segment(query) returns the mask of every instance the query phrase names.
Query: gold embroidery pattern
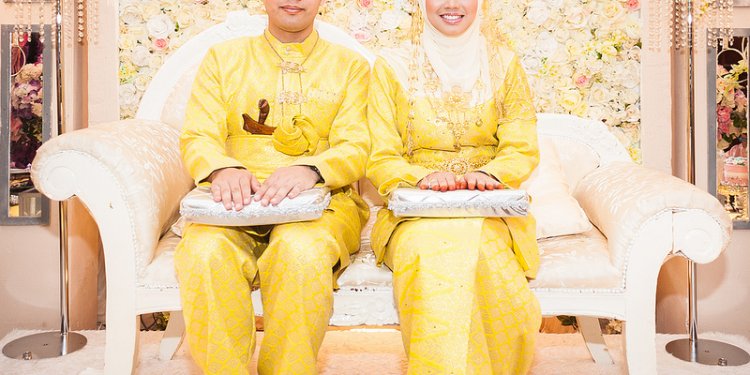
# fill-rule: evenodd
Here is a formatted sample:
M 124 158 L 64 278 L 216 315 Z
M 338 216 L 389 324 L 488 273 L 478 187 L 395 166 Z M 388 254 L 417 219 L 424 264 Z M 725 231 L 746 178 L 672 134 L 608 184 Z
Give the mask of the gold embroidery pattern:
M 436 170 L 452 172 L 457 175 L 462 175 L 474 170 L 476 170 L 486 165 L 492 159 L 484 157 L 472 160 L 461 157 L 451 159 L 440 162 L 432 162 L 423 164 L 424 167 Z

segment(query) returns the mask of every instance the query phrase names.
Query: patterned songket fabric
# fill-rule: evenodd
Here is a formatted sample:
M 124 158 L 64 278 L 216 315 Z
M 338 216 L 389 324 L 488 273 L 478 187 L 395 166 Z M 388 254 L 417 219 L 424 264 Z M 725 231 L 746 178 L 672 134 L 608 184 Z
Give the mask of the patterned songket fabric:
M 315 32 L 301 43 L 282 43 L 267 31 L 262 35 L 220 43 L 209 50 L 198 72 L 188 106 L 181 141 L 184 164 L 198 185 L 214 171 L 228 167 L 245 167 L 262 181 L 281 166 L 304 165 L 316 167 L 332 194 L 332 202 L 319 220 L 263 227 L 221 227 L 193 224 L 187 226 L 175 253 L 175 264 L 180 285 L 188 341 L 193 358 L 206 374 L 248 374 L 250 359 L 255 347 L 254 313 L 251 298 L 252 287 L 259 285 L 263 302 L 265 333 L 258 363 L 258 372 L 262 374 L 316 374 L 316 358 L 332 312 L 332 294 L 336 277 L 350 262 L 349 255 L 358 249 L 360 232 L 368 216 L 367 206 L 349 186 L 363 176 L 369 144 L 365 115 L 369 65 L 359 54 L 325 41 Z
M 539 263 L 534 217 L 478 218 L 396 218 L 388 208 L 379 211 L 372 235 L 372 246 L 378 258 L 393 270 L 394 287 L 410 374 L 526 374 L 532 364 L 535 338 L 541 322 L 540 305 L 528 286 L 527 277 L 535 277 Z M 456 39 L 442 36 L 425 21 L 423 34 L 412 40 L 412 46 L 383 53 L 375 64 L 370 84 L 368 114 L 372 145 L 366 174 L 385 198 L 398 187 L 415 187 L 424 178 L 437 171 L 450 172 L 459 177 L 475 170 L 492 176 L 505 188 L 517 188 L 532 172 L 539 160 L 535 112 L 525 74 L 515 53 L 482 36 L 477 22 Z M 466 60 L 473 61 L 464 68 L 456 68 Z M 421 11 L 425 12 L 425 1 L 421 0 Z M 414 23 L 420 26 L 417 11 Z

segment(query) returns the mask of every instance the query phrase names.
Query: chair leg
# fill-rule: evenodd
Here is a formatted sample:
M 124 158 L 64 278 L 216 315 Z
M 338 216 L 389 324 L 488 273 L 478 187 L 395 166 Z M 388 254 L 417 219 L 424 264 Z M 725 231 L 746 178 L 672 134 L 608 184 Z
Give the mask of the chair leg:
M 129 375 L 133 374 L 137 365 L 139 333 L 139 322 L 137 317 L 127 313 L 112 314 L 112 309 L 108 309 L 106 333 L 105 360 L 104 373 L 110 375 Z
M 169 320 L 167 326 L 160 344 L 160 360 L 167 361 L 172 359 L 182 343 L 183 339 L 184 339 L 185 329 L 184 319 L 181 311 L 170 311 Z
M 614 363 L 602 335 L 598 317 L 577 316 L 578 327 L 585 341 L 587 347 L 595 363 L 602 365 L 610 365 Z

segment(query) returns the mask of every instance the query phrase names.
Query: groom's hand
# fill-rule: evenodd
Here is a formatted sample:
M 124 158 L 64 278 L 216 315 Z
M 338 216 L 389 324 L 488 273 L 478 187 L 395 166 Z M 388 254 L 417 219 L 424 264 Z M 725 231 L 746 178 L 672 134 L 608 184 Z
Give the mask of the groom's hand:
M 293 198 L 297 196 L 302 192 L 311 188 L 320 180 L 320 176 L 311 167 L 305 166 L 290 166 L 277 169 L 261 186 L 254 198 L 255 201 L 260 201 L 263 206 L 276 205 L 282 201 L 286 197 Z

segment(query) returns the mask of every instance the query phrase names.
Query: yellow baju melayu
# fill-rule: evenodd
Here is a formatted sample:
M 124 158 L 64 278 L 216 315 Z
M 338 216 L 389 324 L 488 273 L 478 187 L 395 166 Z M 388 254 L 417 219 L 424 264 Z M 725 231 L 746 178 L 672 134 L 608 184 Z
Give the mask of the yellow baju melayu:
M 397 218 L 386 208 L 379 212 L 372 234 L 373 247 L 380 262 L 385 262 L 394 272 L 394 291 L 397 301 L 404 343 L 409 359 L 409 374 L 523 374 L 531 367 L 535 337 L 541 322 L 539 303 L 529 288 L 526 277 L 534 277 L 539 263 L 533 217 L 509 218 Z M 525 75 L 516 56 L 508 50 L 498 49 L 494 54 L 492 68 L 500 79 L 499 85 L 490 91 L 492 98 L 476 104 L 470 111 L 476 118 L 459 118 L 468 125 L 458 131 L 435 114 L 441 110 L 428 95 L 411 96 L 403 81 L 383 57 L 376 61 L 371 79 L 368 106 L 368 117 L 372 143 L 367 175 L 385 198 L 397 187 L 415 187 L 421 179 L 435 171 L 451 171 L 458 175 L 473 171 L 482 171 L 494 177 L 507 188 L 516 188 L 528 177 L 538 162 L 535 113 Z
M 260 227 L 221 227 L 193 224 L 187 226 L 175 254 L 176 271 L 180 282 L 188 342 L 193 357 L 206 374 L 246 374 L 255 345 L 254 314 L 251 299 L 251 287 L 259 283 L 263 302 L 265 333 L 258 363 L 260 374 L 316 374 L 316 359 L 332 310 L 332 294 L 336 275 L 349 264 L 349 255 L 358 249 L 361 227 L 367 221 L 367 206 L 349 186 L 363 176 L 369 145 L 365 116 L 369 65 L 359 54 L 321 39 L 316 31 L 302 43 L 281 43 L 267 31 L 263 35 L 232 40 L 218 44 L 209 50 L 196 76 L 180 141 L 184 164 L 198 185 L 215 170 L 230 167 L 246 168 L 263 181 L 279 167 L 294 165 L 315 166 L 333 195 L 330 206 L 319 220 Z M 249 130 L 242 114 L 273 130 L 272 134 Z M 259 103 L 264 99 L 268 104 L 268 115 L 259 115 Z

